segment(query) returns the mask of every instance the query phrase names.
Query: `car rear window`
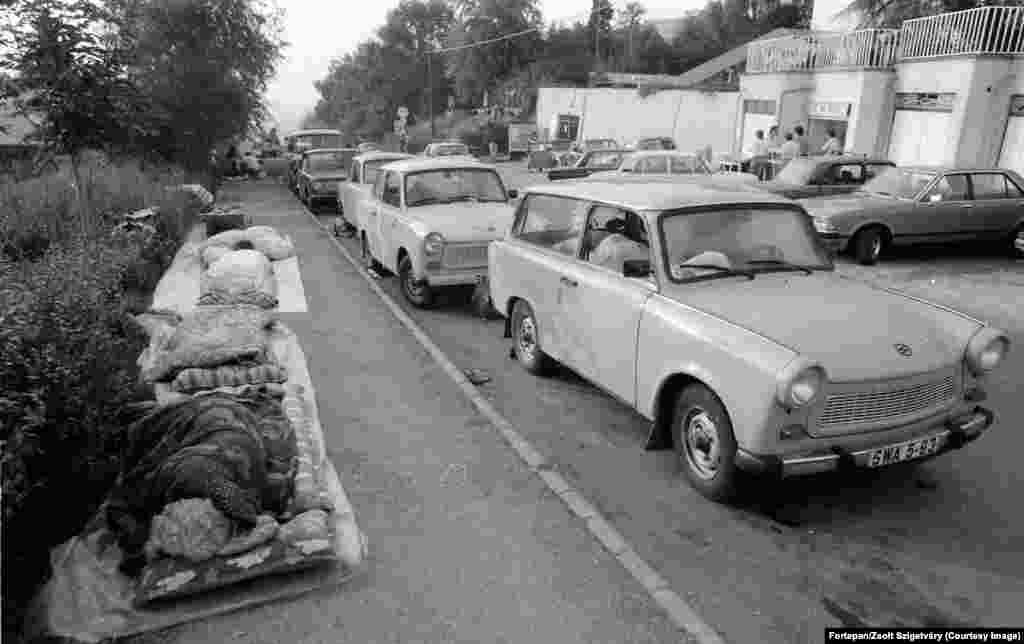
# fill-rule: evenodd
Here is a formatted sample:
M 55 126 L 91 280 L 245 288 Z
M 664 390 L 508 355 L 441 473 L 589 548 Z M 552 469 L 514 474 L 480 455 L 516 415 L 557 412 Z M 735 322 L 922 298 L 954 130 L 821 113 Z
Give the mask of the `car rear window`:
M 537 194 L 530 194 L 525 197 L 517 213 L 515 227 L 515 237 L 535 245 L 556 250 L 568 255 L 575 255 L 582 234 L 587 212 L 587 202 L 566 197 Z

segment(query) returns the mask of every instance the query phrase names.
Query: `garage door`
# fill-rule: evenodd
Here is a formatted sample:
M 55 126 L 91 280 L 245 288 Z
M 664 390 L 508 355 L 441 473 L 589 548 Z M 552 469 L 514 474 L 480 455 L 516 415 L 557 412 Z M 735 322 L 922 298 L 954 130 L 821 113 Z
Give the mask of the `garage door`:
M 1013 102 L 1010 116 L 1008 120 L 998 166 L 1013 170 L 1024 175 L 1024 96 L 1015 96 Z
M 952 117 L 952 113 L 897 109 L 895 113 L 889 148 L 889 159 L 897 165 L 941 165 L 947 162 Z

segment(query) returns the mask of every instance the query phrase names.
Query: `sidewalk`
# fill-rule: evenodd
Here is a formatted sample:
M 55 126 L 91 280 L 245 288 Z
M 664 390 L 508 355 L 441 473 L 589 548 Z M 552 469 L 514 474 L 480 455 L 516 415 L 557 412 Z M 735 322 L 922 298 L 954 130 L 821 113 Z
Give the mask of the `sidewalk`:
M 185 626 L 159 639 L 184 642 L 324 642 L 341 643 L 414 642 L 558 642 L 687 642 L 644 591 L 525 466 L 463 396 L 462 392 L 400 324 L 281 184 L 264 181 L 225 187 L 221 202 L 242 201 L 256 224 L 270 225 L 291 236 L 297 247 L 309 313 L 280 314 L 299 337 L 316 387 L 328 454 L 338 470 L 370 545 L 365 574 L 339 589 Z

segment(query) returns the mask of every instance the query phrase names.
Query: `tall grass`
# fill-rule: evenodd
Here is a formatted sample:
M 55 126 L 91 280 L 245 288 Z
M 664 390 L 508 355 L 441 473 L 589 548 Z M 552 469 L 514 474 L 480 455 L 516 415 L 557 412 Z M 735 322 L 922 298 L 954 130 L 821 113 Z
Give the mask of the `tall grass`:
M 3 566 L 4 638 L 14 640 L 24 604 L 48 573 L 48 550 L 76 533 L 99 505 L 117 473 L 119 452 L 124 436 L 126 404 L 149 394 L 138 389 L 136 360 L 146 340 L 125 314 L 147 308 L 149 296 L 198 213 L 184 193 L 166 190 L 181 181 L 182 174 L 171 169 L 147 169 L 134 162 L 113 164 L 93 159 L 79 169 L 80 186 L 65 172 L 0 186 L 0 384 L 0 466 L 3 470 Z M 152 205 L 160 206 L 155 234 L 125 234 L 114 230 L 124 213 Z

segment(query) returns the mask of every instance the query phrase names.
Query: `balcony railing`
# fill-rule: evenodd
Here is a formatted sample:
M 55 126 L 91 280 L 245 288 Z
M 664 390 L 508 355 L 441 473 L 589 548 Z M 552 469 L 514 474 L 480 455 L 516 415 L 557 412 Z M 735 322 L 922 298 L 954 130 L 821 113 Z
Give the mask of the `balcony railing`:
M 983 7 L 905 21 L 901 27 L 899 59 L 916 59 L 960 55 L 1001 55 L 1024 56 L 1024 7 Z
M 841 68 L 889 68 L 894 64 L 898 46 L 898 31 L 890 29 L 866 29 L 844 34 L 816 34 L 792 35 L 774 39 L 753 42 L 748 45 L 746 72 L 753 73 L 823 70 Z

